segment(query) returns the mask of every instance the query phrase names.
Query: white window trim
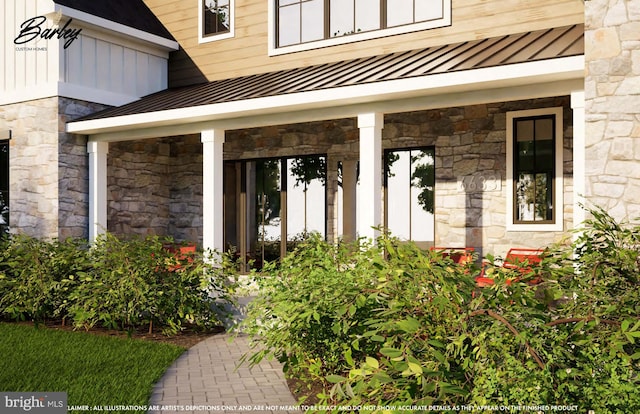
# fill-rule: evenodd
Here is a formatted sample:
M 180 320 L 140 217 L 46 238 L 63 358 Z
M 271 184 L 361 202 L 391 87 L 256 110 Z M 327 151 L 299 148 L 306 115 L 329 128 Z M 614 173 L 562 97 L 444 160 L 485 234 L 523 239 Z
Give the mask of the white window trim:
M 559 232 L 563 231 L 564 225 L 564 219 L 563 215 L 564 211 L 563 154 L 563 107 L 546 108 L 507 112 L 506 117 L 506 141 L 506 186 L 507 190 L 506 201 L 506 231 L 540 232 L 555 231 Z M 554 115 L 556 120 L 555 137 L 555 151 L 556 155 L 555 164 L 555 188 L 554 223 L 548 223 L 538 224 L 534 223 L 520 224 L 514 224 L 514 217 L 513 213 L 514 207 L 513 174 L 513 153 L 514 149 L 513 144 L 513 121 L 515 118 L 539 116 L 542 115 Z
M 268 52 L 269 56 L 273 56 L 333 46 L 396 35 L 437 28 L 443 27 L 451 25 L 451 0 L 442 0 L 443 10 L 443 17 L 439 19 L 382 29 L 321 40 L 281 47 L 276 47 L 277 43 L 276 10 L 276 0 L 268 0 Z
M 202 0 L 196 0 L 198 9 L 198 37 L 199 43 L 206 43 L 235 37 L 234 36 L 235 26 L 235 0 L 230 0 L 229 9 L 231 14 L 229 32 L 217 34 L 207 35 L 209 36 L 203 36 L 204 27 L 203 26 L 203 13 Z

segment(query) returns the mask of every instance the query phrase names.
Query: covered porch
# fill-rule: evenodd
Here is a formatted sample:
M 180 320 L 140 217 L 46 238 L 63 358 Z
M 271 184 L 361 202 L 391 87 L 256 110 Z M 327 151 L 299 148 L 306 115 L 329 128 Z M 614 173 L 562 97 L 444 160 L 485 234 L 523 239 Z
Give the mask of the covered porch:
M 202 247 L 223 250 L 233 246 L 242 257 L 253 253 L 261 238 L 264 252 L 265 223 L 265 187 L 258 186 L 258 171 L 270 167 L 279 177 L 272 196 L 279 200 L 278 226 L 269 230 L 284 254 L 288 241 L 302 230 L 320 231 L 328 240 L 376 237 L 379 228 L 387 228 L 397 235 L 429 245 L 466 246 L 501 255 L 512 245 L 535 247 L 552 241 L 584 219 L 578 204 L 584 191 L 584 64 L 581 25 L 548 31 L 421 50 L 208 83 L 178 90 L 168 90 L 68 124 L 68 132 L 88 135 L 90 194 L 90 238 L 107 229 L 128 232 L 122 224 L 137 219 L 139 227 L 201 242 Z M 554 182 L 549 184 L 549 200 L 553 199 L 553 217 L 528 226 L 514 225 L 513 214 L 519 214 L 513 180 L 514 174 L 514 119 L 526 119 L 554 115 Z M 418 202 L 394 203 L 405 196 L 397 189 L 406 181 L 410 195 L 417 172 L 422 170 L 424 179 L 413 196 Z M 316 173 L 300 181 L 285 172 L 306 162 Z M 389 165 L 410 165 L 406 177 Z M 161 168 L 136 165 L 136 155 L 148 159 L 147 163 Z M 313 184 L 319 184 L 320 191 L 299 191 Z M 144 196 L 150 192 L 160 196 L 150 203 Z M 303 225 L 294 224 L 293 217 L 302 215 Z M 295 196 L 307 197 L 302 207 Z

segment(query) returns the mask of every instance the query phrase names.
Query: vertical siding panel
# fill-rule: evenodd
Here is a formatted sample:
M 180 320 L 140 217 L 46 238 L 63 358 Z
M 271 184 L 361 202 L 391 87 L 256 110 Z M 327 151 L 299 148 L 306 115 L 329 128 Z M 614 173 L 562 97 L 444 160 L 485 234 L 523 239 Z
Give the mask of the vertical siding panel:
M 8 28 L 12 23 L 7 13 L 7 9 L 9 1 L 0 2 L 0 14 L 2 17 L 2 29 L 0 29 L 0 56 L 4 56 L 5 61 L 4 65 L 0 65 L 0 91 L 4 91 L 7 90 L 7 66 L 11 63 L 12 59 L 10 55 L 12 55 L 11 48 L 13 48 L 13 44 L 12 39 L 9 38 L 8 33 Z
M 162 71 L 161 69 L 164 64 L 164 59 L 156 56 L 150 55 L 149 58 L 149 65 L 148 88 L 147 94 L 152 91 L 156 91 L 162 89 Z
M 123 81 L 125 91 L 129 91 L 129 93 L 136 90 L 136 54 L 134 50 L 128 48 L 124 48 L 124 66 L 123 64 L 124 83 Z
M 119 93 L 125 93 L 124 84 L 124 64 L 123 60 L 124 49 L 121 45 L 110 44 L 110 73 L 109 88 L 113 91 Z
M 65 68 L 65 74 L 64 81 L 67 83 L 82 83 L 82 65 L 84 46 L 85 42 L 91 42 L 91 39 L 81 35 L 80 38 L 74 42 L 75 48 L 71 48 L 63 49 Z
M 26 63 L 26 53 L 23 51 L 14 51 L 13 78 L 13 89 L 18 90 L 22 89 L 26 86 L 25 79 L 25 74 L 23 69 Z M 23 1 L 16 4 L 14 2 L 14 8 L 10 11 L 14 17 L 16 22 L 19 24 L 25 20 L 26 9 L 26 5 Z M 18 45 L 22 47 L 27 45 Z
M 159 89 L 164 89 L 168 87 L 168 64 L 166 59 L 163 59 L 163 63 L 160 68 L 161 68 L 161 88 Z
M 39 53 L 46 53 L 39 50 L 31 50 L 22 52 L 24 58 L 24 66 L 22 72 L 24 76 L 24 87 L 35 86 L 37 81 L 36 78 L 36 67 Z M 24 5 L 24 19 L 19 20 L 20 25 L 25 20 L 37 16 L 36 3 L 27 1 Z M 47 48 L 50 41 L 37 37 L 36 40 L 28 42 L 26 46 L 37 48 Z M 40 27 L 43 29 L 47 27 L 47 21 Z
M 96 43 L 96 88 L 104 90 L 110 90 L 109 86 L 110 76 L 110 66 L 111 68 L 110 59 L 111 56 L 109 48 L 109 43 L 101 40 L 97 40 Z
M 149 58 L 147 54 L 137 51 L 136 52 L 136 59 L 135 57 L 136 65 L 136 95 L 143 96 L 148 94 L 149 88 L 148 70 L 149 64 Z
M 96 83 L 96 39 L 87 36 L 83 38 L 82 47 L 82 59 L 75 64 L 78 64 L 81 75 L 79 83 L 88 87 L 95 87 Z

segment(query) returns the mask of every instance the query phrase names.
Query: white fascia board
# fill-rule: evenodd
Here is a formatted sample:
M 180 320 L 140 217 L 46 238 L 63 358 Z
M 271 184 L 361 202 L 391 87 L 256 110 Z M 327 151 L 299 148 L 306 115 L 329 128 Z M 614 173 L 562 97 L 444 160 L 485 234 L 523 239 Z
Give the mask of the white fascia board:
M 179 49 L 179 44 L 175 41 L 137 29 L 77 10 L 66 6 L 56 5 L 56 11 L 60 11 L 64 16 L 75 19 L 108 31 L 118 33 L 127 37 L 134 38 L 161 47 L 170 51 L 174 51 Z
M 88 135 L 171 125 L 210 121 L 287 112 L 375 102 L 463 92 L 583 78 L 584 74 L 584 56 L 564 58 L 463 71 L 429 75 L 413 78 L 358 85 L 244 100 L 108 118 L 67 123 L 67 132 Z

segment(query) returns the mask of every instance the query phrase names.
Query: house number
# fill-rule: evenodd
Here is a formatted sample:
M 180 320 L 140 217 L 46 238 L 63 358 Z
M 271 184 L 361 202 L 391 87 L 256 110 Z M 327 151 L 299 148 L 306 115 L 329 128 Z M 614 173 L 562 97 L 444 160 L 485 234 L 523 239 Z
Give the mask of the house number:
M 501 191 L 502 182 L 500 174 L 497 171 L 492 173 L 480 173 L 472 175 L 459 177 L 457 181 L 458 187 L 458 191 L 463 192 L 480 192 Z

